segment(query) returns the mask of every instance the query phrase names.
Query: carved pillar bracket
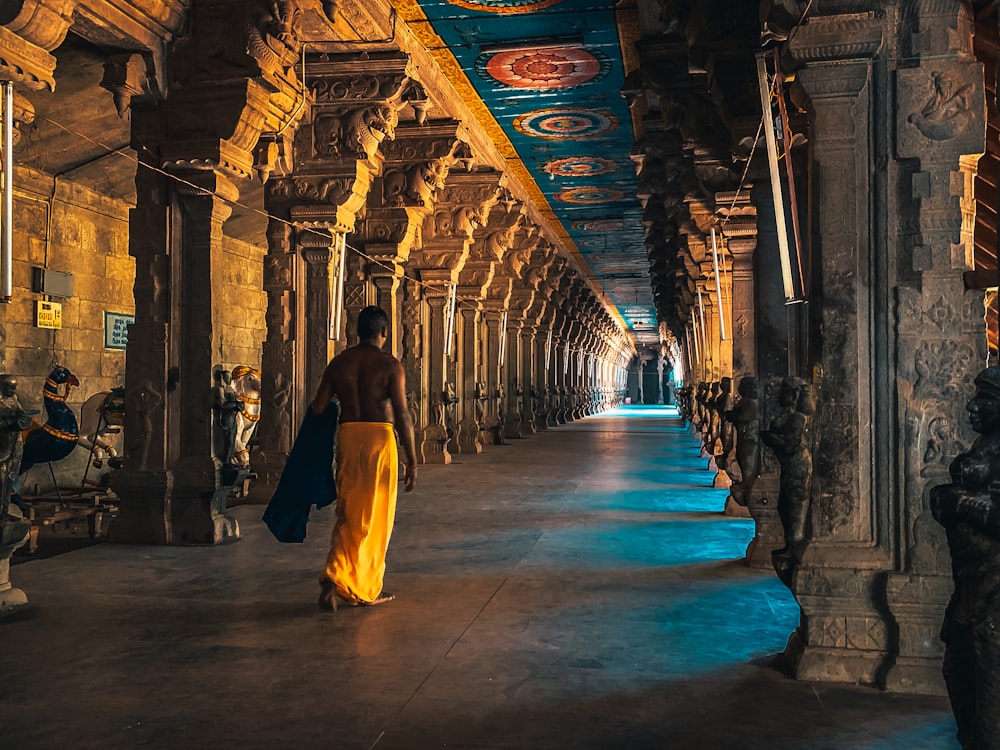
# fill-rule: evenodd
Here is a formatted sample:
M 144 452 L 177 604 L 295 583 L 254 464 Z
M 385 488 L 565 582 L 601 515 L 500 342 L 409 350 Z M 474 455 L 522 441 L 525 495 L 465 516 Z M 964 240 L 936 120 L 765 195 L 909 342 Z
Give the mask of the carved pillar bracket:
M 258 174 L 264 181 L 276 165 L 256 150 L 263 133 L 287 132 L 289 138 L 308 109 L 309 97 L 298 77 L 301 42 L 299 38 L 301 10 L 296 3 L 272 3 L 270 7 L 234 0 L 192 6 L 189 16 L 190 35 L 178 37 L 170 49 L 170 94 L 162 114 L 168 137 L 163 142 L 163 166 L 196 169 L 215 168 L 242 179 Z M 266 154 L 277 155 L 277 151 L 265 149 Z
M 15 17 L 0 27 L 0 81 L 9 80 L 33 90 L 54 90 L 56 59 L 50 52 L 58 47 L 65 38 L 73 21 L 73 13 L 78 0 L 25 0 L 20 6 Z

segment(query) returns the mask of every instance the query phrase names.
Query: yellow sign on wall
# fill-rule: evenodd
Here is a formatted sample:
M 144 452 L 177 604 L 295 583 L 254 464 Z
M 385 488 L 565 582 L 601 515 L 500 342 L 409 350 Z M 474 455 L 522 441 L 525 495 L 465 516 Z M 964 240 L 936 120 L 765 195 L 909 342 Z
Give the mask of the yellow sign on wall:
M 61 315 L 62 311 L 61 303 L 38 300 L 36 306 L 36 324 L 38 328 L 61 329 L 62 325 Z

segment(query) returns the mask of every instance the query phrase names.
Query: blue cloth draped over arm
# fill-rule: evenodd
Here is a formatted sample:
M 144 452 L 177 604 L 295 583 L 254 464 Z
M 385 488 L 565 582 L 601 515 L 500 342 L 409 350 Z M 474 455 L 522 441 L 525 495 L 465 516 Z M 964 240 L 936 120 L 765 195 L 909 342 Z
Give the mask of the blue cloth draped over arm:
M 336 500 L 336 487 L 333 470 L 333 457 L 339 414 L 339 404 L 333 402 L 320 416 L 308 408 L 276 489 L 263 515 L 263 520 L 278 541 L 286 543 L 304 542 L 309 514 L 312 504 L 321 509 Z

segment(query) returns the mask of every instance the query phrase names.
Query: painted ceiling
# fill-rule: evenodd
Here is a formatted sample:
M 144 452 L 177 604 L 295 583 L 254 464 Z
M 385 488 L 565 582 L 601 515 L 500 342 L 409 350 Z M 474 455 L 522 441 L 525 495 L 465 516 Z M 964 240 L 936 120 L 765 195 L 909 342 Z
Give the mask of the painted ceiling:
M 570 251 L 604 290 L 640 344 L 658 342 L 656 315 L 650 287 L 635 167 L 629 157 L 635 138 L 631 113 L 621 91 L 625 76 L 633 66 L 627 57 L 637 24 L 633 11 L 616 11 L 613 0 L 411 0 L 395 3 L 401 16 L 437 58 L 459 92 L 477 98 L 494 119 L 495 138 L 511 168 L 555 226 Z

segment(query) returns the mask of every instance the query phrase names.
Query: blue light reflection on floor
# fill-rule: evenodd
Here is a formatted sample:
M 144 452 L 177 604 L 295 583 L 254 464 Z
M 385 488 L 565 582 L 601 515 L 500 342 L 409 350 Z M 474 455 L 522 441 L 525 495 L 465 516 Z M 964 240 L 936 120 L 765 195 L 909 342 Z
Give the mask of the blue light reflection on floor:
M 671 597 L 659 615 L 657 640 L 671 657 L 663 665 L 664 673 L 671 676 L 701 675 L 721 670 L 728 666 L 782 652 L 790 634 L 799 625 L 799 607 L 786 588 L 774 576 L 727 581 L 723 586 L 700 585 L 694 594 Z
M 956 736 L 956 725 L 952 715 L 945 713 L 941 713 L 933 717 L 920 722 L 915 726 L 905 731 L 867 743 L 853 746 L 848 750 L 958 750 L 959 746 Z
M 709 513 L 721 515 L 729 491 L 702 487 L 671 487 L 658 492 L 645 489 L 619 492 L 613 495 L 601 492 L 599 486 L 588 485 L 587 491 L 578 493 L 567 501 L 564 511 L 571 513 L 578 508 L 582 513 L 613 511 L 619 511 L 623 514 L 634 513 Z
M 753 521 L 748 519 L 720 519 L 720 522 L 706 521 L 667 520 L 655 523 L 610 523 L 604 521 L 594 526 L 572 526 L 547 530 L 534 550 L 524 561 L 528 565 L 547 563 L 558 566 L 569 564 L 575 567 L 607 569 L 640 567 L 644 568 L 680 566 L 706 562 L 744 558 L 746 548 L 754 533 Z

